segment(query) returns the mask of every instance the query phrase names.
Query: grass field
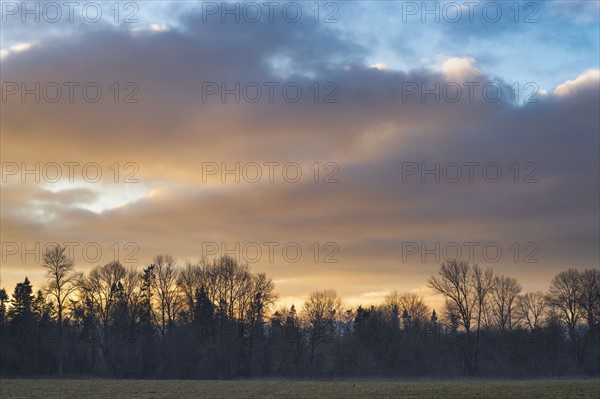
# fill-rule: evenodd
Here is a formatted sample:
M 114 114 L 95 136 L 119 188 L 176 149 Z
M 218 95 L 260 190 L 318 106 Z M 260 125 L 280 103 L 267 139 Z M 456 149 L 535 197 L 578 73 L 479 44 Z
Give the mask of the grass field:
M 331 399 L 344 398 L 409 398 L 446 399 L 451 398 L 466 399 L 473 398 L 524 399 L 528 398 L 541 399 L 600 398 L 600 380 L 534 381 L 498 381 L 382 382 L 311 382 L 289 381 L 200 381 L 178 380 L 65 380 L 43 379 L 1 379 L 0 384 L 0 398 L 75 398 L 79 399 L 98 398 L 116 399 L 149 398 L 171 399 L 186 398 L 205 398 L 209 399 L 228 398 L 326 398 Z

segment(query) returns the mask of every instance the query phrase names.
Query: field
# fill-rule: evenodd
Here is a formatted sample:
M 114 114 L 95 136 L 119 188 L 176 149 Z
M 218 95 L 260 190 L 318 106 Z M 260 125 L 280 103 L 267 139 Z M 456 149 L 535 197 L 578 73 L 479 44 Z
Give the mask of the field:
M 340 398 L 423 398 L 497 399 L 526 398 L 539 399 L 600 398 L 600 380 L 530 381 L 471 381 L 365 382 L 353 381 L 335 382 L 267 381 L 200 381 L 178 380 L 108 380 L 94 379 L 90 380 L 22 379 L 1 379 L 0 384 L 0 398 L 75 398 L 79 399 L 98 398 L 120 399 L 145 398 L 165 399 L 178 398 L 205 398 L 209 399 L 228 398 L 329 398 L 333 399 Z

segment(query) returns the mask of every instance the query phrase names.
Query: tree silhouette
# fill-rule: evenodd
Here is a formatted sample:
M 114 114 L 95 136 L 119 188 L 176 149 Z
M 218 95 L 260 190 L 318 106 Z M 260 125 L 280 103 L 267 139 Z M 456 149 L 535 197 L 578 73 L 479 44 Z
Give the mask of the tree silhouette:
M 5 290 L 0 290 L 0 372 L 6 375 L 76 374 L 123 378 L 205 378 L 214 379 L 260 377 L 456 377 L 462 374 L 486 377 L 600 376 L 600 333 L 598 323 L 600 314 L 599 269 L 565 270 L 554 277 L 547 292 L 522 292 L 519 283 L 511 276 L 494 276 L 493 271 L 466 262 L 450 261 L 442 264 L 438 272 L 427 281 L 432 292 L 441 294 L 445 303 L 443 311 L 431 310 L 423 298 L 413 292 L 391 292 L 380 304 L 365 304 L 346 309 L 336 290 L 316 291 L 307 296 L 300 311 L 294 306 L 273 309 L 277 299 L 273 280 L 264 273 L 253 273 L 248 266 L 228 257 L 185 263 L 182 268 L 169 255 L 161 255 L 139 272 L 116 261 L 94 268 L 85 274 L 76 273 L 59 245 L 48 252 L 43 265 L 48 274 L 43 290 L 35 292 L 28 278 L 17 284 L 10 299 Z
M 55 299 L 57 312 L 58 333 L 58 374 L 62 376 L 63 370 L 63 314 L 65 305 L 73 292 L 77 289 L 77 281 L 81 279 L 81 273 L 74 273 L 74 264 L 65 253 L 66 248 L 56 244 L 45 249 L 42 255 L 42 266 L 46 271 L 48 280 L 46 289 L 48 294 Z

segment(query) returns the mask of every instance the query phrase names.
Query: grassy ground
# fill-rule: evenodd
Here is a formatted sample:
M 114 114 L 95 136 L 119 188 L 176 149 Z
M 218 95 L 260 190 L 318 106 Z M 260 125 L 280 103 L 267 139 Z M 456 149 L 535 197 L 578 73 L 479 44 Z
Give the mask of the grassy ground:
M 600 380 L 534 381 L 481 381 L 399 382 L 310 382 L 288 381 L 228 381 L 138 380 L 64 380 L 42 379 L 33 380 L 13 379 L 1 379 L 0 384 L 0 398 L 74 398 L 81 399 L 96 398 L 109 399 L 156 398 L 164 399 L 179 398 L 205 398 L 209 399 L 228 398 L 326 398 L 331 399 L 362 398 L 366 399 L 385 398 L 421 398 L 434 399 L 438 398 L 479 399 L 497 398 L 506 399 L 541 399 L 600 398 Z

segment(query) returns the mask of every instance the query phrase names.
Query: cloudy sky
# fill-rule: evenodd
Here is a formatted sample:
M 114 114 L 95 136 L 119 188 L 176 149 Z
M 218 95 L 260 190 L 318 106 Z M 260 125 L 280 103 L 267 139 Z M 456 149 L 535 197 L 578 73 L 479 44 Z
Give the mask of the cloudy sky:
M 371 1 L 241 3 L 201 2 L 81 2 L 76 7 L 39 3 L 3 2 L 0 40 L 2 193 L 1 202 L 2 263 L 0 284 L 10 290 L 27 275 L 38 287 L 43 278 L 38 255 L 48 242 L 68 243 L 77 267 L 84 271 L 118 257 L 128 266 L 145 267 L 157 253 L 170 253 L 182 263 L 227 253 L 274 277 L 283 304 L 298 303 L 312 290 L 334 288 L 350 303 L 375 302 L 391 290 L 414 290 L 429 298 L 426 281 L 444 259 L 457 256 L 518 278 L 526 290 L 545 289 L 553 275 L 564 268 L 599 265 L 599 156 L 600 10 L 598 1 L 547 1 L 531 2 L 443 2 Z

